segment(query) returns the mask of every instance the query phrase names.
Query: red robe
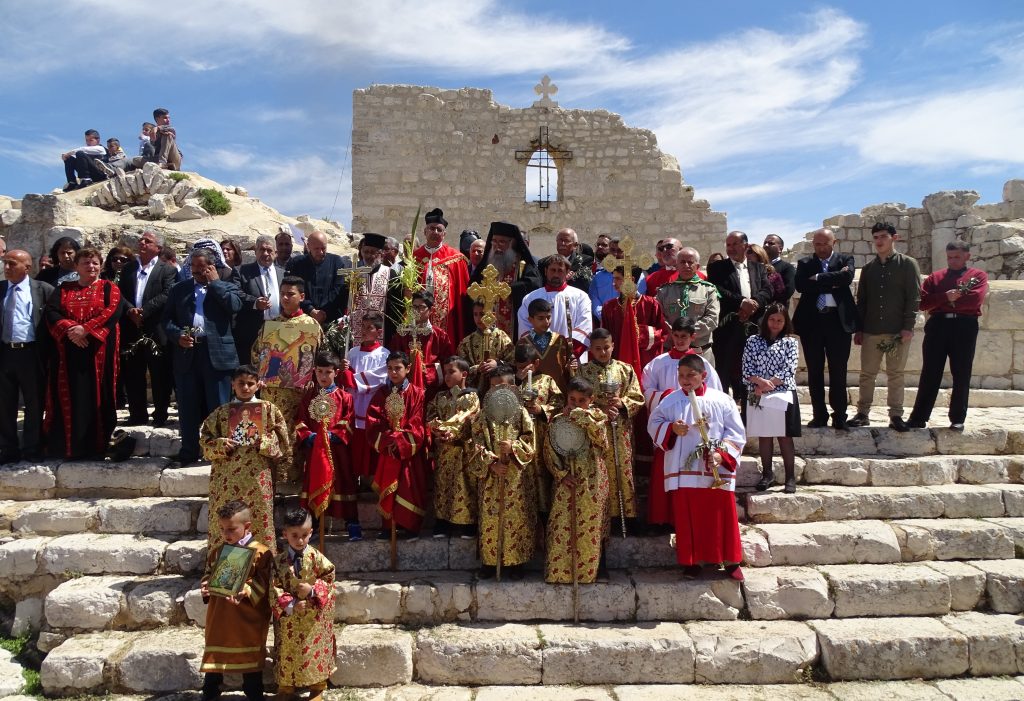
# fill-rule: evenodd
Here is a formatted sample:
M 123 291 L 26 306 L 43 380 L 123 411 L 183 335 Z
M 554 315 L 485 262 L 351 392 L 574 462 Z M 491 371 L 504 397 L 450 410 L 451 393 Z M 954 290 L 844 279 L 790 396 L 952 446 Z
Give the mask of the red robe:
M 663 352 L 662 348 L 666 338 L 670 337 L 671 329 L 665 320 L 659 300 L 645 294 L 634 297 L 633 307 L 636 318 L 641 370 L 648 363 Z M 623 338 L 623 311 L 621 297 L 603 303 L 601 323 L 603 328 L 609 329 L 617 340 Z M 613 358 L 628 363 L 629 359 L 621 357 L 624 347 L 617 341 L 613 353 Z
M 300 496 L 300 505 L 304 507 L 311 504 L 311 510 L 319 517 L 327 508 L 332 517 L 343 518 L 347 521 L 357 521 L 357 483 L 352 464 L 350 448 L 354 414 L 352 397 L 343 387 L 336 387 L 328 394 L 335 407 L 334 415 L 326 420 L 326 433 L 323 424 L 310 416 L 309 409 L 310 402 L 321 393 L 320 387 L 315 387 L 306 391 L 300 402 L 296 417 L 296 444 L 302 451 L 304 458 L 303 487 Z M 315 438 L 310 446 L 305 445 L 305 441 L 315 433 Z
M 438 250 L 431 254 L 427 251 L 426 246 L 421 246 L 414 251 L 413 255 L 419 270 L 419 284 L 426 284 L 426 277 L 428 270 L 428 261 L 433 274 L 433 291 L 435 303 L 430 313 L 430 320 L 434 326 L 447 332 L 449 338 L 458 341 L 464 337 L 463 320 L 463 303 L 469 283 L 468 261 L 458 250 L 446 244 L 442 244 Z
M 433 398 L 443 383 L 443 372 L 442 365 L 446 359 L 456 353 L 450 337 L 442 328 L 431 323 L 432 330 L 430 336 L 416 336 L 421 348 L 420 364 L 424 383 L 423 388 L 426 394 L 427 401 Z M 406 352 L 412 362 L 417 362 L 413 356 L 411 335 L 397 333 L 392 337 L 389 350 Z
M 398 430 L 393 430 L 385 408 L 385 402 L 392 389 L 388 382 L 377 390 L 367 409 L 366 432 L 370 445 L 379 453 L 372 486 L 378 497 L 378 510 L 383 518 L 383 528 L 390 529 L 392 516 L 397 525 L 415 533 L 419 531 L 429 503 L 429 478 L 423 457 L 425 437 L 424 416 L 424 392 L 409 382 L 401 392 L 406 407 Z
M 659 288 L 664 284 L 675 281 L 678 277 L 679 273 L 677 269 L 660 268 L 656 271 L 646 276 L 646 290 L 643 295 L 653 298 L 655 297 Z

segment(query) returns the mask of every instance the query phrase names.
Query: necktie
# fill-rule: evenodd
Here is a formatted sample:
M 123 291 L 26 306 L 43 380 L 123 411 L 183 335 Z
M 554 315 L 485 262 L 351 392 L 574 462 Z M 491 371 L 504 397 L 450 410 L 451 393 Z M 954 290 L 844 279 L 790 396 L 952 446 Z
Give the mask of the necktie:
M 824 310 L 827 305 L 826 298 L 826 294 L 819 294 L 816 303 L 816 307 L 818 311 Z M 828 259 L 824 259 L 820 261 L 823 273 L 828 273 Z
M 17 288 L 9 283 L 3 310 L 3 328 L 2 341 L 5 343 L 11 343 L 13 337 L 14 317 L 17 295 Z
M 301 576 L 302 563 L 304 548 L 303 550 L 295 553 L 293 559 L 293 565 L 294 573 L 297 578 Z
M 263 270 L 263 281 L 270 307 L 264 311 L 264 315 L 265 319 L 272 319 L 276 317 L 280 314 L 280 309 L 277 286 L 271 267 Z

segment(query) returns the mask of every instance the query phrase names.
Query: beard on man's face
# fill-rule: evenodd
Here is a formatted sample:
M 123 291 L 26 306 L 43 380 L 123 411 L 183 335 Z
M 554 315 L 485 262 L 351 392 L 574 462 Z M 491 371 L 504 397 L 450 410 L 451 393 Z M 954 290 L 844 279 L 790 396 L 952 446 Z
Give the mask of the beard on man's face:
M 494 250 L 490 251 L 487 261 L 487 264 L 493 265 L 498 271 L 500 275 L 504 275 L 511 271 L 519 263 L 519 257 L 513 249 L 509 249 L 500 253 Z

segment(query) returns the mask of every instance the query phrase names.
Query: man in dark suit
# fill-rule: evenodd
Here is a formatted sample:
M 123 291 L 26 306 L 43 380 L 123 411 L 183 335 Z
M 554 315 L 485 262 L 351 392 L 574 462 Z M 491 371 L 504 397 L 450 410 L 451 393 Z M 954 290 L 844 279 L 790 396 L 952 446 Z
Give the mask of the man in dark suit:
M 252 346 L 259 334 L 265 320 L 272 319 L 280 314 L 280 295 L 279 288 L 283 275 L 283 270 L 275 265 L 275 239 L 266 235 L 257 237 L 255 246 L 256 262 L 241 265 L 236 270 L 236 277 L 243 306 L 235 319 L 234 337 L 240 364 L 250 363 Z
M 782 259 L 781 255 L 784 248 L 784 243 L 781 237 L 775 234 L 770 234 L 765 237 L 763 245 L 772 266 L 782 277 L 785 287 L 784 298 L 774 300 L 782 303 L 788 307 L 795 290 L 795 282 L 796 268 L 788 262 Z
M 851 289 L 855 268 L 853 256 L 834 251 L 835 237 L 831 229 L 823 228 L 813 233 L 812 242 L 815 254 L 799 260 L 796 270 L 795 287 L 801 295 L 793 319 L 795 331 L 800 337 L 808 373 L 808 384 L 813 410 L 813 418 L 807 425 L 812 428 L 825 427 L 829 421 L 825 401 L 824 367 L 827 360 L 829 373 L 829 404 L 832 409 L 832 426 L 838 430 L 847 430 L 846 412 L 848 404 L 846 377 L 852 337 L 857 325 L 857 312 Z
M 231 328 L 234 315 L 241 309 L 242 304 L 237 285 L 220 279 L 216 265 L 216 254 L 204 248 L 193 252 L 190 264 L 193 278 L 177 283 L 171 290 L 164 312 L 165 329 L 173 351 L 173 367 L 180 422 L 181 450 L 176 460 L 177 466 L 186 466 L 200 460 L 199 432 L 202 421 L 214 409 L 230 400 L 230 375 L 239 364 Z
M 720 307 L 719 324 L 713 334 L 713 349 L 715 365 L 723 384 L 723 389 L 730 391 L 736 402 L 744 402 L 748 393 L 741 373 L 741 358 L 747 336 L 746 329 L 749 324 L 756 324 L 771 298 L 771 291 L 765 267 L 761 263 L 748 261 L 746 255 L 747 235 L 739 230 L 728 233 L 726 240 L 727 258 L 711 263 L 707 269 L 707 280 L 718 287 L 720 295 Z
M 346 282 L 345 269 L 351 269 L 351 261 L 336 254 L 327 252 L 327 238 L 322 232 L 314 231 L 306 237 L 307 254 L 291 260 L 286 267 L 286 275 L 295 275 L 303 279 L 306 285 L 306 298 L 300 307 L 324 326 L 340 316 L 338 297 Z
M 35 462 L 42 458 L 41 444 L 45 389 L 46 359 L 50 339 L 43 316 L 44 303 L 54 290 L 50 284 L 29 278 L 32 267 L 32 258 L 26 251 L 14 249 L 3 256 L 5 282 L 0 282 L 0 392 L 0 463 L 15 462 L 22 458 Z M 19 448 L 17 425 L 19 392 L 23 395 L 25 412 L 22 441 Z
M 172 385 L 171 366 L 166 334 L 163 327 L 163 314 L 170 290 L 175 283 L 177 272 L 175 267 L 159 259 L 164 242 L 163 236 L 146 229 L 138 242 L 138 258 L 128 263 L 122 273 L 118 284 L 123 299 L 130 308 L 121 318 L 122 373 L 129 410 L 129 425 L 146 425 L 148 417 L 146 389 L 148 371 L 153 393 L 154 410 L 152 418 L 154 426 L 160 427 L 167 421 Z M 154 344 L 139 341 L 147 336 Z

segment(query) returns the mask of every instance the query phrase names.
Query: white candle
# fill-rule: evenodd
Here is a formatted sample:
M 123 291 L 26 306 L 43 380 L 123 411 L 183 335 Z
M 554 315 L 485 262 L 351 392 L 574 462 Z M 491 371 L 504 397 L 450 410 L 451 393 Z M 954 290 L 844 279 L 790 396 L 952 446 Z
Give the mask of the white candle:
M 527 375 L 527 380 L 526 384 L 528 388 L 532 388 L 532 384 L 533 370 L 529 368 Z
M 701 411 L 696 398 L 696 394 L 692 389 L 688 394 L 690 402 L 695 423 L 699 422 L 702 417 Z

